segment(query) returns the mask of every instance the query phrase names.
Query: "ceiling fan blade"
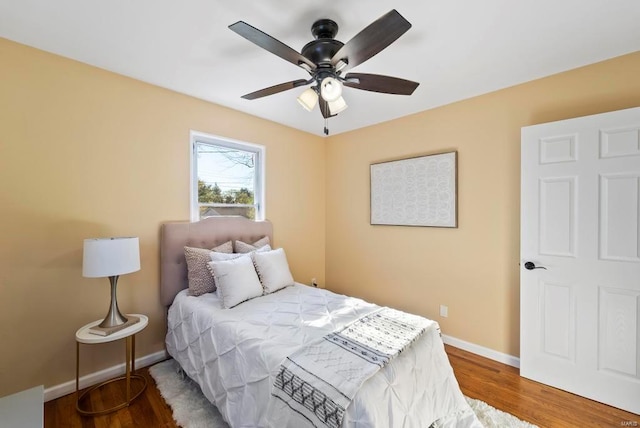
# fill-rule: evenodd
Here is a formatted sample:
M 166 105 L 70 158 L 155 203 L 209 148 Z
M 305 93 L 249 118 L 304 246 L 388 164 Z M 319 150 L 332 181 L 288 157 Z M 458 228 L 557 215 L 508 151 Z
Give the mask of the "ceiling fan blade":
M 288 90 L 311 83 L 306 80 L 302 79 L 292 81 L 276 85 L 259 90 L 242 96 L 243 99 L 252 100 L 263 97 L 271 95 Z
M 331 63 L 335 67 L 341 59 L 348 64 L 342 70 L 343 72 L 364 62 L 383 50 L 411 28 L 411 24 L 394 9 L 372 23 L 357 34 L 342 47 L 332 58 Z
M 305 64 L 312 70 L 316 70 L 316 65 L 311 61 L 290 47 L 269 35 L 243 21 L 239 21 L 228 26 L 233 31 L 262 48 L 298 66 Z
M 383 93 L 403 95 L 411 95 L 419 85 L 420 83 L 404 79 L 388 76 L 374 74 L 358 73 L 350 73 L 345 76 L 344 86 L 369 91 Z

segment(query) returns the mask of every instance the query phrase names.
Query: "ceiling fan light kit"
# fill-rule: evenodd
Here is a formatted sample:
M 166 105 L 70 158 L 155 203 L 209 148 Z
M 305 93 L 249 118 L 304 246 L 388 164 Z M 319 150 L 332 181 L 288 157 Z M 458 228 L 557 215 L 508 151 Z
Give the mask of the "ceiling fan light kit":
M 320 87 L 321 95 L 324 100 L 328 102 L 332 102 L 337 100 L 341 97 L 342 93 L 342 86 L 339 81 L 335 78 L 331 77 L 326 77 L 321 81 Z
M 324 134 L 328 135 L 327 119 L 336 115 L 347 108 L 346 102 L 342 96 L 343 86 L 373 92 L 402 95 L 411 95 L 420 83 L 394 77 L 374 74 L 354 73 L 343 74 L 352 68 L 366 61 L 387 47 L 411 28 L 411 24 L 395 10 L 391 10 L 362 30 L 346 43 L 335 39 L 338 29 L 338 24 L 329 19 L 319 19 L 311 26 L 311 32 L 315 39 L 305 45 L 300 53 L 258 29 L 242 21 L 237 22 L 229 26 L 231 30 L 262 48 L 307 71 L 311 75 L 308 80 L 299 79 L 262 89 L 242 96 L 245 99 L 252 100 L 306 85 L 314 85 L 301 93 L 296 100 L 307 110 L 311 111 L 317 103 L 325 120 Z
M 334 116 L 341 112 L 345 110 L 348 106 L 346 102 L 342 96 L 339 97 L 339 98 L 334 101 L 328 101 L 329 109 L 332 116 Z
M 314 88 L 308 88 L 300 94 L 297 99 L 301 106 L 308 111 L 312 111 L 315 106 L 318 102 L 318 94 Z

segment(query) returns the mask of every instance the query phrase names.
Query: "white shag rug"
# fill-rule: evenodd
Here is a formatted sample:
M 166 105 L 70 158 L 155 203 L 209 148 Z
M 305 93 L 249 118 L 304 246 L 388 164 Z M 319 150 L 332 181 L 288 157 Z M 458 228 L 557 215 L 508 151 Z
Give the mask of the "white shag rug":
M 175 360 L 171 359 L 160 363 L 149 368 L 149 372 L 154 379 L 161 394 L 172 409 L 173 417 L 177 424 L 184 428 L 229 428 L 216 407 L 205 398 L 198 385 L 185 375 Z M 483 401 L 465 397 L 483 425 L 487 428 L 536 428 L 536 426 L 520 420 L 511 414 L 497 410 Z

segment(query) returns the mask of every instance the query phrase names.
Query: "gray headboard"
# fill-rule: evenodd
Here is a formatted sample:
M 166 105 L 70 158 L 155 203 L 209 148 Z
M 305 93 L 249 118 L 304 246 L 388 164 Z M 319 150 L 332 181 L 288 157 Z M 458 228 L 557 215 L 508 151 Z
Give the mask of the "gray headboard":
M 238 216 L 225 216 L 223 217 L 210 217 L 198 222 L 173 222 L 163 223 L 161 227 L 160 250 L 160 295 L 162 303 L 166 306 L 171 305 L 176 294 L 183 289 L 188 288 L 187 269 L 184 253 L 184 246 L 204 248 L 212 248 L 230 240 L 240 240 L 251 244 L 263 236 L 269 236 L 273 246 L 273 231 L 272 224 L 268 221 L 254 221 Z

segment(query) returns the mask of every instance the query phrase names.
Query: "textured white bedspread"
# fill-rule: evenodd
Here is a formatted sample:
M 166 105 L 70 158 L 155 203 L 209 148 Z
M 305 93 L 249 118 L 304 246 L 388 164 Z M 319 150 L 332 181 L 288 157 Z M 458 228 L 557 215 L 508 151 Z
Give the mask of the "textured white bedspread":
M 297 284 L 274 293 L 251 300 L 231 309 L 223 309 L 215 292 L 192 298 L 185 290 L 178 294 L 169 310 L 166 343 L 169 354 L 178 361 L 187 374 L 199 384 L 205 396 L 216 405 L 231 427 L 298 427 L 299 422 L 287 412 L 267 421 L 267 409 L 278 368 L 284 359 L 302 346 L 342 327 L 379 307 L 359 299 L 335 294 L 329 291 Z M 461 393 L 437 330 L 433 329 L 424 334 L 385 367 L 365 382 L 347 409 L 342 427 L 412 427 L 427 428 L 438 419 L 444 426 L 459 427 L 480 426 Z

